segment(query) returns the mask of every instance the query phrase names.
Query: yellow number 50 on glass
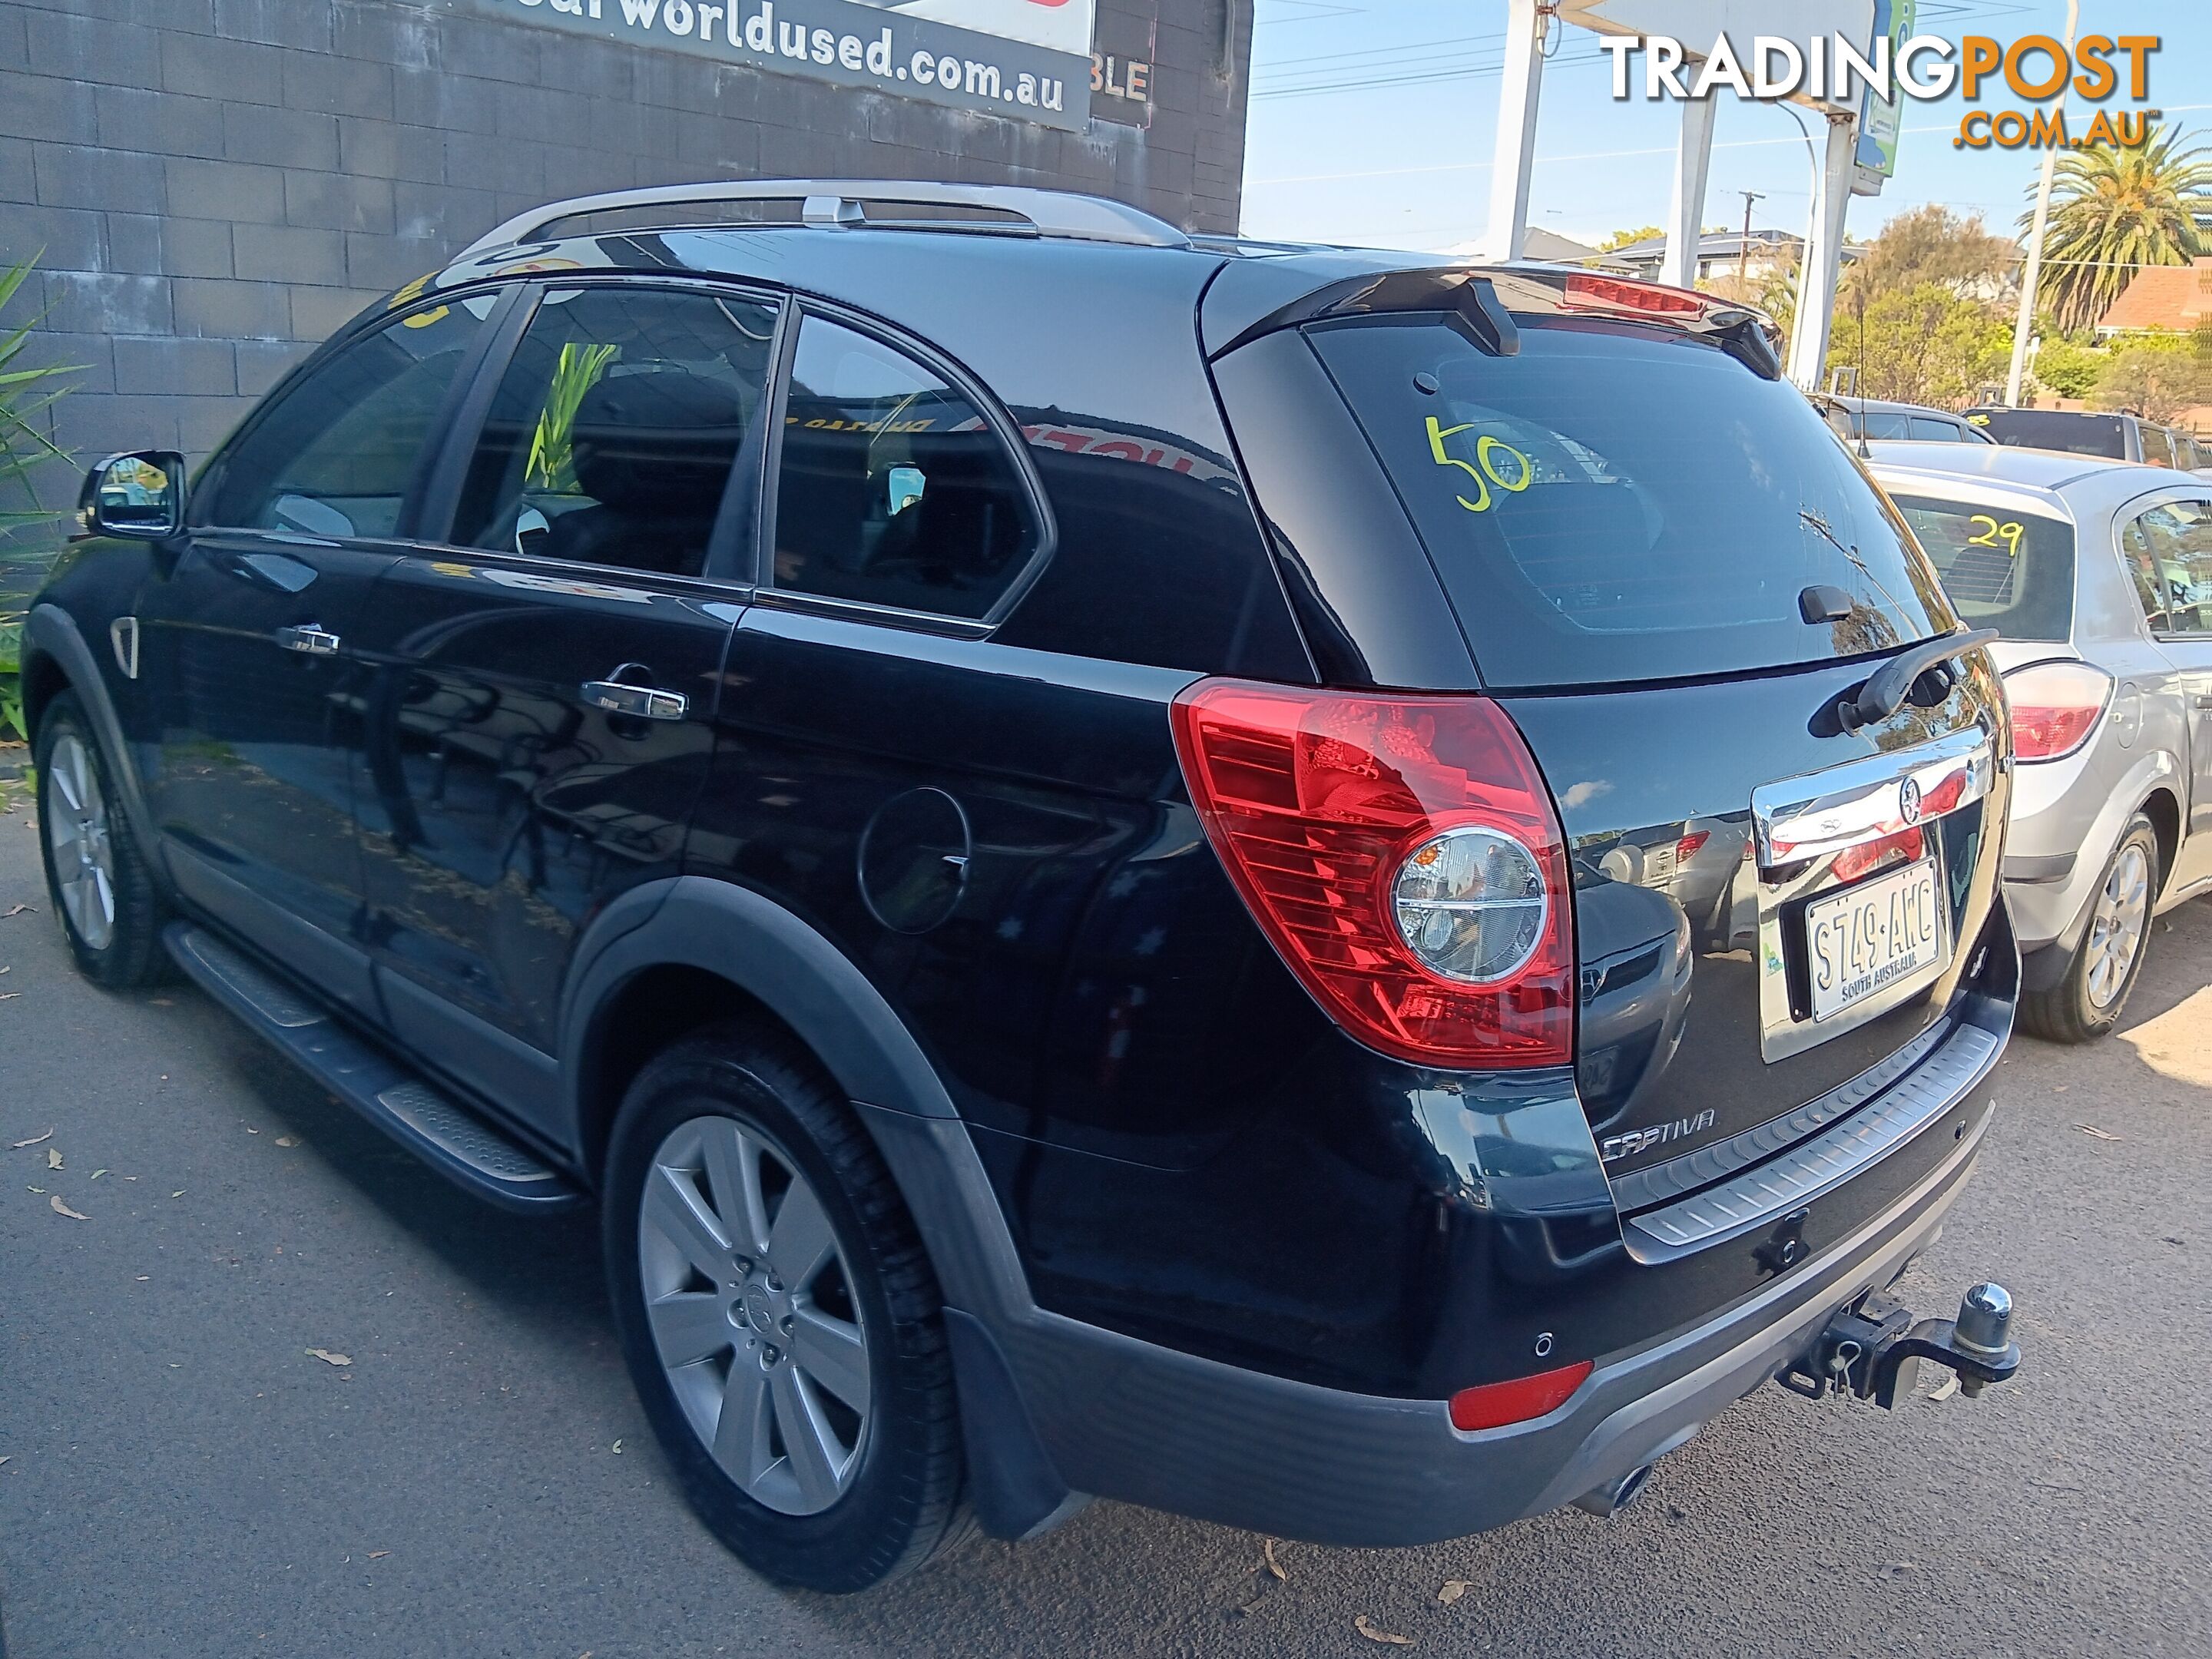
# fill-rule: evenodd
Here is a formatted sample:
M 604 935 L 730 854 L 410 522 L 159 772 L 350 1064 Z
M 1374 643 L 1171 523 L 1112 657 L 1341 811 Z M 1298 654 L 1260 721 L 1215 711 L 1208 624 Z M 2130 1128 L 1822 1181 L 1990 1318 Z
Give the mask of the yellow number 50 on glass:
M 1470 512 L 1481 513 L 1495 504 L 1492 486 L 1510 494 L 1525 490 L 1533 481 L 1533 464 L 1524 453 L 1486 434 L 1477 440 L 1474 464 L 1448 454 L 1444 440 L 1471 429 L 1474 422 L 1443 428 L 1435 416 L 1426 416 L 1426 431 L 1432 456 L 1437 465 L 1459 468 L 1474 479 L 1480 494 L 1476 500 L 1455 494 L 1459 504 Z M 1501 469 L 1500 457 L 1510 457 L 1512 474 L 1509 478 Z

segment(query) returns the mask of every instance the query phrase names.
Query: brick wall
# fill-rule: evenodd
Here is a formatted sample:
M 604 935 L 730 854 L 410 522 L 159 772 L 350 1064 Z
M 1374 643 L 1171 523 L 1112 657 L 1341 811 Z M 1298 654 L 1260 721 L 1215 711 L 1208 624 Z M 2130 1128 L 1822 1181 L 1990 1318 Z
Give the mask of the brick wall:
M 83 460 L 118 447 L 174 447 L 201 456 L 287 368 L 372 298 L 432 268 L 504 216 L 547 200 L 601 190 L 727 176 L 899 177 L 1042 185 L 1121 197 L 1193 229 L 1233 230 L 1239 211 L 1250 0 L 1099 0 L 1103 35 L 1158 14 L 1150 128 L 1093 120 L 1085 132 L 1066 132 L 693 57 L 549 33 L 421 0 L 0 0 L 0 263 L 41 255 L 40 357 L 84 365 L 54 414 L 54 437 Z M 58 465 L 40 484 L 50 506 L 75 489 Z M 9 323 L 35 308 L 21 295 Z

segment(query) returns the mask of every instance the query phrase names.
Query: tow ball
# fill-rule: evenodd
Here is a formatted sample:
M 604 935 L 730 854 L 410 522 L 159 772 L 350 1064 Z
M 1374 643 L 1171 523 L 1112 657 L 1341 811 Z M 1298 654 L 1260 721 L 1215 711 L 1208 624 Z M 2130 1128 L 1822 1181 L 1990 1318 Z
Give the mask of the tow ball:
M 2009 1339 L 2012 1299 L 2002 1285 L 1985 1281 L 1967 1290 L 1954 1320 L 1916 1319 L 1908 1307 L 1871 1291 L 1834 1315 L 1814 1345 L 1780 1372 L 1777 1379 L 1793 1391 L 1816 1401 L 1832 1394 L 1871 1400 L 1883 1409 L 1893 1409 L 1900 1398 L 1910 1396 L 1923 1360 L 1944 1366 L 1957 1373 L 1962 1395 L 1978 1398 L 1987 1386 L 2010 1379 L 2021 1363 L 2020 1347 Z

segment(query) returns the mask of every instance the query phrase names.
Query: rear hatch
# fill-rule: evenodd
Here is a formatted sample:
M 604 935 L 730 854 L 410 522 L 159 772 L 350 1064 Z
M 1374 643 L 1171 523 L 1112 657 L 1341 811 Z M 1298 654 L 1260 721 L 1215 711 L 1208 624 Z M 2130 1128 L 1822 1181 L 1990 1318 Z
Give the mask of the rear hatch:
M 1753 319 L 1690 295 L 1571 273 L 1499 272 L 1478 300 L 1445 310 L 1370 311 L 1304 322 L 1301 330 L 1405 503 L 1489 693 L 1520 726 L 1552 789 L 1571 848 L 1577 963 L 1577 1083 L 1615 1179 L 1766 1127 L 1776 1146 L 1846 1110 L 1924 1048 L 1976 950 L 1994 899 L 2000 700 L 1985 660 L 1924 678 L 1894 715 L 1857 726 L 1838 708 L 1887 656 L 1959 627 L 1929 562 L 1844 446 L 1777 368 Z

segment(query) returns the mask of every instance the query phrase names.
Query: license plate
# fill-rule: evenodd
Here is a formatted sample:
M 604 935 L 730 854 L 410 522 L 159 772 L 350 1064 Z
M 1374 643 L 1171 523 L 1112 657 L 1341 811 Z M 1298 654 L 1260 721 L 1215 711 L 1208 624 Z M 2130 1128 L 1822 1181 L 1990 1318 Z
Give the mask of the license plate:
M 1933 860 L 1924 860 L 1807 905 L 1804 918 L 1813 1018 L 1817 1022 L 1849 1009 L 1899 981 L 1942 960 L 1945 936 Z

